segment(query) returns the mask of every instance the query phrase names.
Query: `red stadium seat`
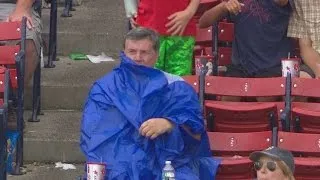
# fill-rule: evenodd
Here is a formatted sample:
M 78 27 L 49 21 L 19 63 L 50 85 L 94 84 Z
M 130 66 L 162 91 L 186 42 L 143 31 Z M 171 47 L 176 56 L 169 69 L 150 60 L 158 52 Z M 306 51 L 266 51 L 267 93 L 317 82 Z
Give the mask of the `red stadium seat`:
M 14 42 L 7 43 L 3 46 L 0 46 L 0 65 L 4 66 L 10 69 L 11 85 L 14 90 L 13 92 L 18 92 L 13 94 L 17 96 L 12 98 L 13 100 L 17 99 L 17 101 L 22 103 L 14 103 L 18 105 L 18 113 L 23 114 L 23 102 L 24 87 L 25 67 L 31 70 L 31 69 L 25 66 L 26 50 L 26 17 L 23 17 L 21 22 L 0 22 L 0 41 L 10 41 L 14 40 Z M 39 61 L 33 75 L 33 107 L 32 116 L 29 120 L 34 122 L 38 121 L 37 116 L 40 112 L 40 87 L 41 66 Z M 19 115 L 16 117 L 22 117 L 24 115 Z M 7 45 L 12 44 L 14 45 Z
M 277 120 L 278 114 L 278 103 L 272 102 L 228 102 L 208 100 L 205 103 L 205 109 L 208 125 L 208 131 L 233 132 L 251 132 L 272 130 L 272 128 L 278 126 Z M 281 77 L 273 78 L 236 78 L 212 76 L 207 76 L 205 84 L 205 93 L 209 95 L 224 96 L 254 97 L 267 96 L 285 96 L 285 79 Z
M 278 131 L 278 146 L 281 148 L 286 149 L 294 153 L 295 159 L 295 178 L 298 180 L 314 180 L 319 179 L 320 175 L 320 134 L 295 133 L 290 132 L 286 132 Z
M 230 47 L 219 47 L 218 50 L 218 65 L 221 66 L 225 66 L 231 64 L 232 48 Z
M 19 53 L 20 49 L 21 48 L 17 45 L 13 45 L 15 46 L 0 46 L 0 65 L 7 66 L 7 67 L 11 67 L 10 69 L 10 73 L 11 85 L 13 89 L 17 89 L 18 88 L 17 81 L 17 74 L 15 66 L 15 56 Z
M 200 4 L 199 4 L 196 14 L 194 15 L 198 18 L 206 11 L 217 5 L 222 1 L 220 0 L 200 0 Z
M 232 133 L 212 132 L 208 132 L 210 147 L 215 157 L 223 159 L 222 160 L 218 170 L 216 178 L 218 180 L 232 180 L 234 179 L 245 180 L 254 179 L 253 163 L 249 160 L 248 156 L 251 152 L 265 149 L 271 146 L 272 142 L 272 131 L 263 131 L 265 132 L 243 133 Z
M 274 126 L 278 126 L 276 113 L 277 111 L 277 107 L 275 103 L 267 103 L 235 102 L 207 101 L 205 104 L 206 111 L 208 121 L 213 121 L 213 124 L 208 123 L 208 127 L 210 131 L 227 132 L 252 132 L 270 130 Z M 272 125 L 272 121 L 276 121 L 274 125 Z M 273 116 L 270 115 L 273 114 Z
M 214 33 L 214 38 L 212 38 L 217 40 L 216 45 L 218 46 L 215 50 L 214 54 L 217 54 L 217 57 L 215 59 L 217 62 L 218 67 L 224 67 L 230 64 L 231 64 L 232 60 L 231 61 L 232 55 L 232 45 L 231 47 L 234 37 L 234 24 L 229 22 L 226 20 L 222 20 L 222 21 L 217 23 L 217 26 L 214 26 L 213 31 L 217 30 L 217 33 Z M 225 70 L 218 70 L 218 75 L 223 75 L 223 74 Z
M 4 66 L 9 67 L 11 72 L 10 75 L 13 75 L 14 77 L 11 81 L 12 88 L 17 89 L 17 80 L 15 64 L 16 66 L 16 61 L 15 59 L 20 50 L 20 45 L 9 45 L 7 46 L 0 46 L 0 65 Z M 0 23 L 0 28 L 2 31 L 0 30 L 0 41 L 15 40 L 19 40 L 21 39 L 20 28 L 20 23 L 16 22 L 8 23 L 7 27 L 6 28 L 6 23 Z M 11 29 L 6 30 L 4 29 L 9 28 Z M 12 32 L 10 33 L 7 32 Z
M 199 85 L 198 76 L 195 76 L 191 75 L 189 76 L 183 76 L 183 79 L 194 88 L 196 92 L 199 92 Z
M 219 22 L 218 25 L 218 39 L 219 41 L 232 42 L 234 38 L 234 24 L 229 22 Z
M 213 42 L 212 41 L 212 27 L 207 27 L 209 28 L 202 28 L 204 29 L 198 28 L 197 29 L 195 40 L 196 45 L 199 45 L 207 47 L 211 47 Z
M 319 133 L 320 135 L 320 103 L 300 102 L 293 102 L 292 105 L 292 114 L 294 130 L 297 132 L 310 133 Z M 302 96 L 307 97 L 320 98 L 320 80 L 316 79 L 294 78 L 293 77 L 292 90 L 292 96 Z
M 16 109 L 12 112 L 16 112 L 16 118 L 17 116 L 16 125 L 16 131 L 21 135 L 17 142 L 17 146 L 16 157 L 13 157 L 17 160 L 15 162 L 17 165 L 16 169 L 20 169 L 23 161 L 23 125 L 24 121 L 23 117 L 24 111 L 24 80 L 26 48 L 26 17 L 23 17 L 21 22 L 0 22 L 0 41 L 5 41 L 10 43 L 5 43 L 5 45 L 0 46 L 0 66 L 7 68 L 10 72 L 11 87 L 13 90 L 10 97 L 13 103 L 8 104 L 9 109 L 14 105 Z M 34 109 L 38 110 L 38 107 L 34 108 Z M 8 73 L 8 80 L 9 78 L 9 71 Z M 14 40 L 16 42 L 10 42 Z M 12 43 L 14 45 L 8 45 Z

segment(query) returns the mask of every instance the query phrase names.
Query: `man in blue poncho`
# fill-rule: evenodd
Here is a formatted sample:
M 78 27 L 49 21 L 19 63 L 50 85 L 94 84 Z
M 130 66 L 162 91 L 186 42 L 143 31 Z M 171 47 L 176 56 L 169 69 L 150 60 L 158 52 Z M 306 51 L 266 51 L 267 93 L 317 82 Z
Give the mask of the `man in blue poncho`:
M 154 31 L 144 28 L 135 28 L 126 35 L 124 46 L 124 50 L 121 54 L 121 64 L 111 72 L 94 83 L 91 89 L 83 111 L 80 146 L 86 157 L 86 162 L 101 162 L 106 163 L 107 173 L 106 179 L 115 180 L 161 180 L 161 172 L 166 160 L 171 160 L 176 172 L 176 180 L 213 180 L 220 161 L 212 158 L 205 129 L 200 105 L 195 92 L 191 86 L 178 77 L 153 68 L 158 56 L 159 44 L 159 38 Z

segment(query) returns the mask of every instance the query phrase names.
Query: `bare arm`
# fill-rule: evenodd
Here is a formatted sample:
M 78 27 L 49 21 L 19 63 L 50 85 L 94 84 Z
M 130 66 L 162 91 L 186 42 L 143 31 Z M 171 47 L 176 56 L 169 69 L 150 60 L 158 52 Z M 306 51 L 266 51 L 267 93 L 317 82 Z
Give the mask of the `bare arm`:
M 21 21 L 23 16 L 27 18 L 27 26 L 30 30 L 33 26 L 32 18 L 31 16 L 31 12 L 32 6 L 35 1 L 36 0 L 17 0 L 16 7 L 14 11 L 9 15 L 8 20 L 9 21 Z
M 282 7 L 282 6 L 286 6 L 287 5 L 289 1 L 287 0 L 274 0 L 275 3 Z
M 320 57 L 319 53 L 315 50 L 313 49 L 312 45 L 312 41 L 309 39 L 299 39 L 299 44 L 302 58 L 303 58 L 304 63 L 310 67 L 316 76 L 316 78 L 319 78 L 320 76 L 320 66 L 317 64 L 320 64 Z
M 232 14 L 236 15 L 239 13 L 241 13 L 242 7 L 245 5 L 237 0 L 230 0 L 227 2 L 222 2 L 218 5 L 206 12 L 204 14 L 200 19 L 200 27 L 203 28 L 211 26 L 212 24 L 220 19 L 224 16 L 227 15 L 228 12 Z
M 32 6 L 35 1 L 36 0 L 17 0 L 16 7 L 17 9 L 21 9 L 22 8 L 26 10 L 30 10 Z
M 199 24 L 200 28 L 205 28 L 210 26 L 214 23 L 218 21 L 220 19 L 228 14 L 228 11 L 226 7 L 225 8 L 226 2 L 221 2 L 220 4 L 207 11 L 200 17 Z
M 172 35 L 182 35 L 187 25 L 196 12 L 200 2 L 200 0 L 191 0 L 189 4 L 186 8 L 186 9 L 182 11 L 176 12 L 172 14 L 168 17 L 169 22 L 166 24 L 167 32 L 168 33 L 169 33 Z
M 197 10 L 200 2 L 200 0 L 191 0 L 188 6 L 185 10 L 186 11 L 190 13 L 191 17 L 193 17 Z

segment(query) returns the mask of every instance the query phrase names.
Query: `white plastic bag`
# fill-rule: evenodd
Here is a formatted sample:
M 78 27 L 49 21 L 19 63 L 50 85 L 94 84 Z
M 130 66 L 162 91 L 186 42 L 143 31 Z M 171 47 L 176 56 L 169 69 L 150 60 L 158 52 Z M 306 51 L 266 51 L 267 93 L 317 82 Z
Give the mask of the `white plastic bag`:
M 107 56 L 103 51 L 101 54 L 101 55 L 96 56 L 90 55 L 85 55 L 88 57 L 89 61 L 91 61 L 93 63 L 98 63 L 106 61 L 116 61 L 111 57 Z
M 137 9 L 138 3 L 137 1 L 139 0 L 124 0 L 126 15 L 127 18 L 131 18 L 137 15 Z
M 76 167 L 74 165 L 70 164 L 69 164 L 58 162 L 55 163 L 55 168 L 62 168 L 63 170 L 76 169 Z

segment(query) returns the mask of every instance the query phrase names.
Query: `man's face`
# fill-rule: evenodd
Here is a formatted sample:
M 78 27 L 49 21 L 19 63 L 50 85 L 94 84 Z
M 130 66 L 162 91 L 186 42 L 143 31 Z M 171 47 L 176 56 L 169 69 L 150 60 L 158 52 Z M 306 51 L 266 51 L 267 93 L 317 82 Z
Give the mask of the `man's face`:
M 148 39 L 144 39 L 140 40 L 126 40 L 125 43 L 125 47 L 124 51 L 126 55 L 127 56 L 137 63 L 137 64 L 146 66 L 151 67 L 153 67 L 155 64 L 157 60 L 158 56 L 157 52 L 153 49 L 153 45 L 151 41 Z

